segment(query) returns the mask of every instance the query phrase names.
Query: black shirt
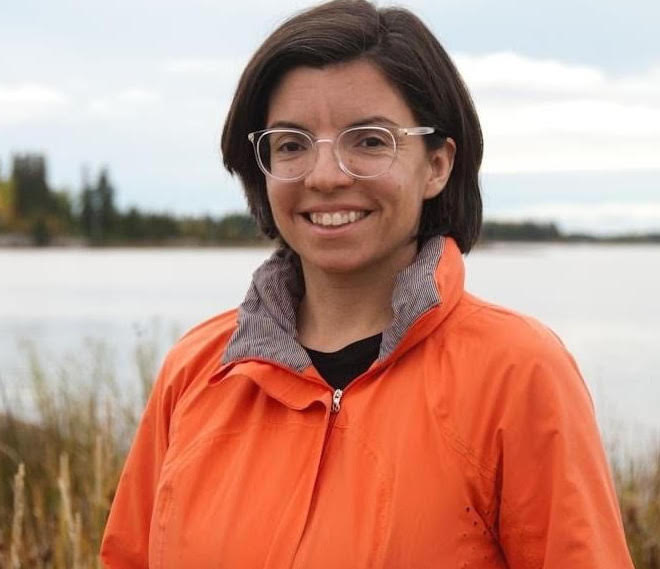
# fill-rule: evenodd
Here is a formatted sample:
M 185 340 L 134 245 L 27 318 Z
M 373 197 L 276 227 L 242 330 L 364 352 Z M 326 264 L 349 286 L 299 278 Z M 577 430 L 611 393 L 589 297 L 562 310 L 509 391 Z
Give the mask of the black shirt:
M 378 356 L 382 337 L 382 333 L 354 342 L 335 352 L 327 353 L 305 348 L 314 366 L 328 383 L 336 389 L 343 389 L 355 378 L 368 369 Z

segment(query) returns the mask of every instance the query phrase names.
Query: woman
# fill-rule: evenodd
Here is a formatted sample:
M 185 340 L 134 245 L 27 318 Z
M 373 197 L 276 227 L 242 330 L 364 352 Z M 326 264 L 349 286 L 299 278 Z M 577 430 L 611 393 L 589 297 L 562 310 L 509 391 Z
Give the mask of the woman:
M 100 554 L 107 567 L 366 568 L 480 567 L 485 568 L 631 568 L 612 483 L 594 419 L 591 401 L 573 360 L 553 334 L 536 321 L 486 303 L 463 291 L 463 257 L 477 240 L 481 219 L 478 173 L 482 152 L 481 130 L 470 97 L 450 59 L 426 27 L 412 14 L 402 9 L 377 9 L 366 1 L 337 0 L 314 8 L 287 21 L 264 42 L 244 71 L 225 124 L 222 145 L 226 167 L 241 177 L 251 210 L 266 235 L 280 240 L 282 248 L 258 269 L 243 305 L 194 328 L 171 351 L 159 376 L 122 475 Z

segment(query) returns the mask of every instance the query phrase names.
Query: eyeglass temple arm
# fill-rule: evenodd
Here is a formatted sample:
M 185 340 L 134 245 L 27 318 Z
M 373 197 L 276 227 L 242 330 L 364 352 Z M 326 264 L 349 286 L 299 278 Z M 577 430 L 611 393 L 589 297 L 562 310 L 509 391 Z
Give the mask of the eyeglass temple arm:
M 437 128 L 433 127 L 420 126 L 418 127 L 401 128 L 397 130 L 400 134 L 405 135 L 415 136 L 432 134 L 436 132 L 439 134 L 442 134 Z

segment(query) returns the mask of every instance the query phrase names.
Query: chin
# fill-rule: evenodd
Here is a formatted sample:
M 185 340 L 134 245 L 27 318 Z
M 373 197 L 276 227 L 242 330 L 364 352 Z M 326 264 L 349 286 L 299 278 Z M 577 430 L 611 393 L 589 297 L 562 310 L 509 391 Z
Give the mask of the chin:
M 302 257 L 303 269 L 307 267 L 310 269 L 320 271 L 331 274 L 347 274 L 359 272 L 367 268 L 370 264 L 366 259 L 362 259 L 350 254 L 345 251 L 338 251 L 327 254 Z

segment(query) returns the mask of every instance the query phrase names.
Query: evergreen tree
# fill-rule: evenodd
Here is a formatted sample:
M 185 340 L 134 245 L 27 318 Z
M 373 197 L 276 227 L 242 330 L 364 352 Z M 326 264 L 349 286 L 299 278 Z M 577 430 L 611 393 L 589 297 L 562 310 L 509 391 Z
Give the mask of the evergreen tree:
M 82 189 L 80 199 L 81 203 L 80 208 L 80 224 L 83 235 L 94 241 L 98 240 L 100 232 L 97 213 L 98 209 L 96 202 L 96 194 L 89 181 L 88 169 L 84 167 L 82 173 Z
M 95 185 L 90 185 L 86 170 L 83 173 L 83 189 L 81 195 L 80 223 L 83 234 L 93 242 L 100 243 L 109 239 L 117 234 L 117 228 L 118 215 L 114 203 L 114 189 L 110 182 L 107 168 L 103 168 Z
M 47 213 L 51 204 L 51 193 L 47 183 L 46 164 L 44 156 L 39 154 L 18 154 L 13 156 L 12 169 L 12 177 L 15 194 L 15 212 L 18 217 L 28 217 L 38 214 Z
M 96 187 L 97 196 L 99 211 L 99 219 L 101 230 L 102 238 L 106 239 L 116 233 L 117 212 L 114 203 L 114 189 L 109 180 L 109 176 L 107 168 L 103 168 L 100 173 Z

